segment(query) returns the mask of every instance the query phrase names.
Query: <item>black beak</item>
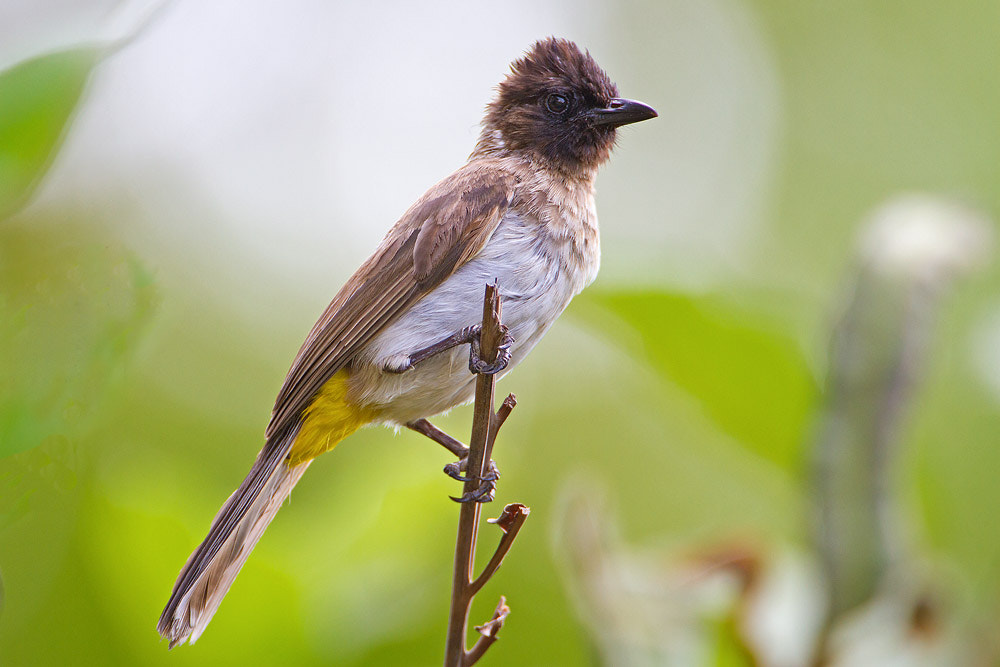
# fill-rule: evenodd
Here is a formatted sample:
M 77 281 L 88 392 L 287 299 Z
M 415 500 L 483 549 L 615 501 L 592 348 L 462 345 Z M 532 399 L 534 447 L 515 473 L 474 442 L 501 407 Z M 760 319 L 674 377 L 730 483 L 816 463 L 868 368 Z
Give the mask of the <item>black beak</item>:
M 617 127 L 657 117 L 657 112 L 647 105 L 637 101 L 619 98 L 613 98 L 606 108 L 596 109 L 590 112 L 593 124 L 599 126 L 606 125 Z

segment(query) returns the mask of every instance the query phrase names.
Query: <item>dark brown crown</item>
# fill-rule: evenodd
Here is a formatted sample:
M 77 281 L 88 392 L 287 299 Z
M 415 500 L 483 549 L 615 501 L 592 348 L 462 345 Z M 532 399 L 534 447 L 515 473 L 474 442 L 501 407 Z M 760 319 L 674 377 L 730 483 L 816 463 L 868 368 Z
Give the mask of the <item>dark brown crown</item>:
M 617 87 L 590 55 L 568 40 L 551 37 L 538 42 L 521 58 L 511 64 L 511 73 L 498 85 L 496 98 L 488 105 L 482 133 L 475 153 L 494 153 L 501 150 L 527 152 L 560 168 L 592 170 L 608 158 L 616 134 L 612 127 L 596 126 L 588 119 L 587 112 L 597 108 L 605 108 L 618 94 Z M 555 114 L 545 105 L 552 95 L 560 95 L 569 100 L 570 108 L 564 114 Z

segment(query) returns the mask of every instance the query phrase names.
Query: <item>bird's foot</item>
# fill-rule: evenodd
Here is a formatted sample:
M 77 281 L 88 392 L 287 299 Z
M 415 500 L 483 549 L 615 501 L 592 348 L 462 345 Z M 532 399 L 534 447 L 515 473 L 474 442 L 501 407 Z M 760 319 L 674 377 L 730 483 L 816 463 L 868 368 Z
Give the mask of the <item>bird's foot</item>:
M 479 349 L 479 342 L 481 325 L 473 325 L 464 328 L 447 337 L 407 355 L 403 354 L 393 356 L 384 361 L 381 366 L 384 373 L 399 374 L 407 372 L 423 361 L 460 345 L 468 343 L 472 349 L 470 353 L 470 370 L 474 373 L 484 373 L 491 374 L 504 370 L 510 358 L 509 348 L 514 341 L 503 327 L 504 337 L 499 348 L 498 360 L 490 364 L 481 359 Z
M 444 472 L 454 479 L 462 482 L 479 481 L 479 486 L 475 489 L 464 494 L 460 498 L 452 497 L 455 502 L 490 502 L 494 499 L 496 487 L 500 474 L 495 462 L 490 459 L 486 473 L 482 476 L 464 476 L 460 474 L 468 469 L 468 459 L 464 458 L 444 466 Z
M 497 347 L 498 353 L 494 362 L 486 362 L 481 355 L 480 335 L 481 325 L 475 325 L 470 332 L 470 354 L 469 369 L 474 374 L 481 374 L 492 375 L 503 371 L 507 366 L 511 358 L 510 349 L 514 341 L 506 326 L 501 325 L 502 338 L 500 343 Z

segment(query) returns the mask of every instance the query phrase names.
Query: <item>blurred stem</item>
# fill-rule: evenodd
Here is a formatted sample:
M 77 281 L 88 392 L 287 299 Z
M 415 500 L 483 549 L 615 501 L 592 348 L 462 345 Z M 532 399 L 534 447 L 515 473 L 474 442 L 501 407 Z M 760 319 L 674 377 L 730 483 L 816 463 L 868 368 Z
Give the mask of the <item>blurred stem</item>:
M 847 313 L 834 332 L 828 384 L 815 451 L 816 498 L 819 514 L 818 542 L 829 589 L 828 621 L 871 598 L 897 548 L 891 530 L 887 495 L 891 468 L 891 455 L 901 412 L 910 392 L 923 338 L 930 323 L 914 289 L 869 271 L 861 271 Z
M 818 516 L 817 542 L 828 589 L 828 601 L 817 659 L 823 660 L 832 625 L 844 614 L 873 599 L 890 572 L 899 573 L 907 555 L 903 534 L 904 522 L 891 501 L 890 488 L 896 462 L 895 452 L 901 420 L 926 354 L 937 303 L 954 276 L 973 267 L 988 242 L 981 219 L 961 207 L 933 198 L 912 196 L 891 202 L 878 211 L 862 237 L 860 264 L 845 315 L 833 331 L 828 381 L 814 445 L 815 500 Z

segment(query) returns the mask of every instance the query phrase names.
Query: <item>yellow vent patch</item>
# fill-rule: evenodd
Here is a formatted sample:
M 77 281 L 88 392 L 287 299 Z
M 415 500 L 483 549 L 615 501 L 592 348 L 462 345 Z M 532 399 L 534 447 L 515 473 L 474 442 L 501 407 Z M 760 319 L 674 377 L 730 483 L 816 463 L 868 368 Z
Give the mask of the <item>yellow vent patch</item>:
M 289 453 L 289 465 L 297 465 L 308 461 L 333 448 L 342 440 L 363 426 L 374 420 L 376 416 L 375 411 L 354 405 L 347 399 L 348 385 L 348 370 L 340 370 L 323 385 L 314 400 L 303 413 L 303 423 L 299 433 Z

